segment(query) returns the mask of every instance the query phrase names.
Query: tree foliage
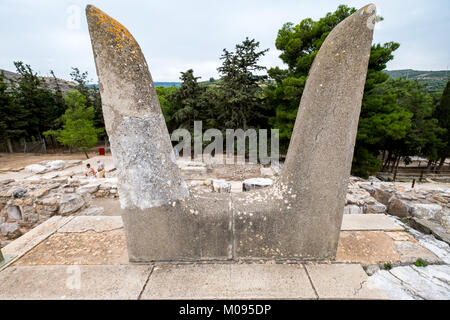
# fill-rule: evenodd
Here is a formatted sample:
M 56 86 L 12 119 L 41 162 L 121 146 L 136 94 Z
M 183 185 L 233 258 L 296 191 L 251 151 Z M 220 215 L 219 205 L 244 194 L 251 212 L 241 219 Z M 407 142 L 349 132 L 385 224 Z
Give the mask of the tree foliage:
M 94 123 L 96 127 L 100 128 L 104 127 L 104 121 L 102 109 L 101 99 L 99 90 L 97 86 L 88 84 L 90 83 L 88 76 L 88 72 L 81 72 L 77 67 L 72 67 L 72 71 L 70 74 L 73 80 L 77 85 L 75 89 L 85 96 L 88 105 L 92 105 L 94 108 Z M 101 135 L 106 135 L 106 130 L 105 132 Z
M 58 141 L 64 145 L 84 151 L 88 158 L 87 150 L 95 146 L 98 140 L 98 134 L 102 133 L 103 129 L 96 129 L 94 125 L 95 112 L 93 107 L 86 104 L 86 97 L 81 93 L 75 90 L 72 90 L 65 94 L 64 99 L 68 108 L 61 118 L 63 124 L 62 129 L 45 131 L 45 135 L 48 136 L 54 135 Z
M 234 53 L 223 48 L 223 53 L 221 57 L 222 65 L 218 70 L 222 77 L 219 87 L 218 98 L 218 104 L 217 121 L 222 122 L 226 128 L 242 128 L 245 130 L 251 126 L 257 126 L 261 118 L 264 118 L 264 111 L 262 107 L 262 90 L 259 83 L 267 78 L 265 75 L 259 76 L 256 74 L 266 68 L 257 64 L 259 60 L 269 49 L 258 51 L 259 43 L 253 39 L 246 38 L 242 43 L 236 45 Z
M 19 138 L 27 134 L 26 133 L 29 113 L 24 107 L 24 106 L 16 103 L 15 98 L 12 92 L 8 90 L 8 86 L 5 79 L 3 72 L 0 75 L 0 136 L 7 144 L 9 152 L 12 152 L 11 139 Z
M 436 106 L 434 113 L 435 118 L 438 120 L 438 125 L 442 128 L 446 129 L 445 132 L 441 132 L 440 138 L 442 142 L 438 151 L 438 155 L 441 159 L 440 168 L 444 164 L 445 158 L 450 157 L 450 80 L 449 80 L 443 92 L 442 96 Z

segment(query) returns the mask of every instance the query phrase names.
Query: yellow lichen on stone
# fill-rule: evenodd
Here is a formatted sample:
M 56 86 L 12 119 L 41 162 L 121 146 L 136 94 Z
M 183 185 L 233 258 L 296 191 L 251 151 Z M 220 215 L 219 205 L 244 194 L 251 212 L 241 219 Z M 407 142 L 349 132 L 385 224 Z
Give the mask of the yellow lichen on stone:
M 117 21 L 106 14 L 97 8 L 91 6 L 91 16 L 95 16 L 98 20 L 95 24 L 106 24 L 105 30 L 110 33 L 114 35 L 114 39 L 116 42 L 116 46 L 120 48 L 124 48 L 122 43 L 125 43 L 130 46 L 135 46 L 135 42 L 130 32 L 122 25 Z

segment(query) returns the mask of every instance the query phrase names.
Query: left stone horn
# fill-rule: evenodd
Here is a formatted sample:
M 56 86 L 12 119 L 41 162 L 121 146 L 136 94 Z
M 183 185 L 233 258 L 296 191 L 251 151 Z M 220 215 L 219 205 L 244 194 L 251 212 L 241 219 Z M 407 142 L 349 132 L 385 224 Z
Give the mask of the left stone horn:
M 87 19 L 98 77 L 106 130 L 111 142 L 111 149 L 113 160 L 118 172 L 120 200 L 122 209 L 135 208 L 144 209 L 165 204 L 171 201 L 185 198 L 189 196 L 189 191 L 177 165 L 170 138 L 151 76 L 145 59 L 140 47 L 128 30 L 115 20 L 94 6 L 88 5 L 86 9 Z

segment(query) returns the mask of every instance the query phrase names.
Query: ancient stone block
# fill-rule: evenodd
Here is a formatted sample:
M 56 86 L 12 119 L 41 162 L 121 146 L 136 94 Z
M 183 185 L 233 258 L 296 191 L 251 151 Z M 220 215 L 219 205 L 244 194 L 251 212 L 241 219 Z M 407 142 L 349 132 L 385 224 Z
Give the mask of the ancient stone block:
M 60 200 L 59 198 L 59 213 L 62 215 L 66 215 L 75 212 L 81 208 L 82 208 L 85 203 L 84 199 L 79 195 L 77 194 L 64 194 Z
M 22 214 L 20 208 L 17 206 L 9 206 L 7 210 L 8 218 L 8 220 L 21 220 L 22 218 Z
M 442 206 L 435 204 L 430 204 L 416 203 L 412 205 L 411 212 L 412 216 L 422 219 L 432 219 L 437 218 L 437 217 L 440 213 L 442 210 Z
M 389 202 L 388 207 L 388 213 L 390 214 L 401 218 L 410 216 L 409 215 L 410 210 L 410 206 L 404 201 L 396 198 L 392 198 Z
M 271 186 L 273 184 L 273 180 L 268 178 L 252 178 L 243 181 L 243 191 L 247 191 L 264 188 Z
M 127 236 L 127 244 L 130 261 L 134 262 L 183 260 L 187 261 L 200 260 L 227 260 L 232 259 L 233 231 L 232 215 L 229 209 L 230 203 L 230 194 L 206 194 L 198 197 L 180 201 L 175 201 L 169 204 L 144 210 L 139 209 L 131 210 L 122 210 L 122 215 Z

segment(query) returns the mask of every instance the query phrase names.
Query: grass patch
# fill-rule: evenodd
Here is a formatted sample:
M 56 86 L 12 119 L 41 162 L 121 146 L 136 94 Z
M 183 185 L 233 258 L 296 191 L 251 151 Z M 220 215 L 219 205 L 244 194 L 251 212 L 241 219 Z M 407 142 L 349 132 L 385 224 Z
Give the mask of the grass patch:
M 424 267 L 428 266 L 428 263 L 422 259 L 420 257 L 414 264 L 415 266 L 420 267 Z
M 391 270 L 392 269 L 392 265 L 391 262 L 388 262 L 384 264 L 384 268 L 387 270 Z

